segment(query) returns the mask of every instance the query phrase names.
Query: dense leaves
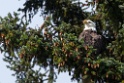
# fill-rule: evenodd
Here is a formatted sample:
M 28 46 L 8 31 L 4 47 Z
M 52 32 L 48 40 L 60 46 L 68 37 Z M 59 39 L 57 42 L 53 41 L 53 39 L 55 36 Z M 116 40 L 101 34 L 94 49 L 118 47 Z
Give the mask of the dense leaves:
M 4 50 L 5 55 L 5 59 L 4 60 L 10 63 L 11 67 L 9 65 L 8 67 L 13 70 L 14 70 L 16 75 L 17 75 L 17 81 L 20 82 L 43 82 L 43 76 L 46 76 L 46 74 L 41 74 L 41 67 L 38 71 L 34 71 L 35 66 L 42 64 L 42 66 L 46 68 L 47 65 L 47 59 L 49 59 L 50 49 L 48 52 L 49 47 L 47 46 L 50 46 L 49 43 L 47 43 L 48 40 L 42 36 L 41 30 L 31 29 L 33 28 L 26 29 L 27 25 L 21 21 L 18 25 L 19 19 L 16 14 L 15 12 L 13 17 L 10 13 L 7 18 L 6 16 L 3 20 L 1 17 L 2 26 L 1 24 L 0 31 L 1 29 L 0 38 L 1 42 L 1 46 L 0 48 L 2 53 Z M 29 79 L 30 78 L 32 79 Z
M 27 0 L 24 4 L 24 8 L 18 9 L 26 14 L 24 15 L 29 16 L 29 20 L 32 20 L 32 18 L 40 9 L 42 16 L 48 16 L 49 18 L 44 23 L 42 27 L 38 29 L 28 28 L 28 24 L 21 19 L 19 19 L 17 13 L 11 14 L 3 18 L 0 18 L 0 51 L 3 52 L 5 57 L 4 60 L 10 64 L 8 68 L 15 71 L 15 75 L 17 76 L 17 82 L 22 83 L 22 82 L 29 83 L 36 83 L 40 82 L 41 83 L 47 80 L 49 83 L 53 83 L 56 78 L 55 68 L 59 74 L 60 72 L 66 71 L 72 76 L 72 80 L 76 80 L 78 81 L 82 79 L 90 81 L 102 83 L 104 82 L 115 83 L 122 82 L 124 79 L 124 22 L 124 11 L 123 7 L 124 1 L 122 0 L 95 0 L 87 1 L 85 4 L 76 0 L 50 0 L 52 1 L 44 0 Z M 106 40 L 106 49 L 101 53 L 97 55 L 93 53 L 96 50 L 91 46 L 84 46 L 84 41 L 78 39 L 79 33 L 83 30 L 83 26 L 81 22 L 84 18 L 89 18 L 95 21 L 97 26 L 98 33 L 104 36 Z M 91 12 L 86 12 L 85 9 L 90 6 L 93 8 Z M 93 10 L 96 5 L 96 11 Z M 41 71 L 44 70 L 44 72 Z
M 77 23 L 79 23 L 84 17 L 83 13 L 81 9 L 81 6 L 79 6 L 83 4 L 82 3 L 78 1 L 79 2 L 74 2 L 77 0 L 50 0 L 52 1 L 46 0 L 27 0 L 24 5 L 24 8 L 20 9 L 20 11 L 25 12 L 25 16 L 28 12 L 30 20 L 32 16 L 33 17 L 38 11 L 39 10 L 41 10 L 41 14 L 45 16 L 47 15 L 51 15 L 52 16 L 52 20 L 57 24 L 58 24 L 62 23 L 60 22 L 63 21 L 74 24 Z M 72 13 L 74 14 L 71 14 Z M 77 21 L 78 20 L 80 21 Z

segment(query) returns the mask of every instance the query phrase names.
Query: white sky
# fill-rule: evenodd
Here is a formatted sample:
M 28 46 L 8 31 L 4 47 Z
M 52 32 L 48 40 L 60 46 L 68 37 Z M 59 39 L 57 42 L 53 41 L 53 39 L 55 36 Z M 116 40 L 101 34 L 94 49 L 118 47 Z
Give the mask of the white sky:
M 23 4 L 25 0 L 19 0 L 21 1 L 15 0 L 0 0 L 0 16 L 4 17 L 5 16 L 9 13 L 7 12 L 13 13 L 11 12 L 15 11 L 20 7 L 22 7 L 22 3 Z M 6 63 L 2 60 L 3 56 L 4 55 L 0 53 L 0 83 L 15 83 L 15 77 L 11 76 L 12 73 L 15 73 L 9 69 L 6 68 L 7 63 Z M 70 78 L 67 73 L 65 74 L 66 73 L 61 73 L 58 77 L 57 82 L 55 83 L 76 83 L 76 81 L 74 82 L 71 81 Z M 38 16 L 41 14 L 38 14 L 38 15 L 33 18 L 35 19 L 33 19 L 31 24 L 30 25 L 30 26 L 35 27 L 40 26 L 43 21 L 44 20 L 40 17 Z M 81 0 L 84 1 L 86 0 Z

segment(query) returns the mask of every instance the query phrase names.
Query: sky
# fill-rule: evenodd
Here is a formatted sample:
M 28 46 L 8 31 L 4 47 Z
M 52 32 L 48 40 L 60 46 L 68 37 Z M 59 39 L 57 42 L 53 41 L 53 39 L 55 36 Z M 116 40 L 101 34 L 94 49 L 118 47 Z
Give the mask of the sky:
M 19 7 L 23 7 L 23 2 L 24 4 L 25 0 L 0 0 L 0 16 L 4 17 L 5 15 L 6 17 L 9 12 L 12 13 L 15 11 L 17 11 Z M 7 69 L 6 65 L 9 64 L 3 61 L 3 54 L 0 53 L 0 83 L 15 83 L 16 78 L 11 75 L 14 73 L 14 72 L 9 69 Z M 58 78 L 55 83 L 78 83 L 76 81 L 72 82 L 70 79 L 72 78 L 70 77 L 69 77 L 67 73 L 62 73 L 58 75 Z M 40 26 L 43 22 L 43 21 L 42 17 L 38 17 L 40 16 L 39 12 L 32 20 L 32 24 L 31 22 L 30 26 L 35 27 L 36 27 Z

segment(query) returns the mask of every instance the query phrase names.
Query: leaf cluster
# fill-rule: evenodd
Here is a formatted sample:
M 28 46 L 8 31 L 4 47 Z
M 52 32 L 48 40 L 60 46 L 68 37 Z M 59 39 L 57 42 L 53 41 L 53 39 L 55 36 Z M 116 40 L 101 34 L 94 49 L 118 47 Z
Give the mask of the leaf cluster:
M 42 12 L 42 15 L 49 15 L 50 19 L 45 22 L 45 27 L 37 29 L 27 28 L 27 23 L 22 20 L 18 18 L 18 14 L 14 12 L 14 15 L 8 14 L 8 16 L 4 18 L 0 18 L 0 51 L 5 53 L 5 58 L 3 59 L 11 65 L 7 66 L 12 70 L 14 70 L 17 77 L 17 82 L 27 82 L 25 83 L 42 82 L 48 80 L 49 83 L 52 83 L 56 78 L 54 69 L 57 69 L 58 73 L 64 72 L 66 71 L 72 76 L 72 80 L 76 79 L 78 81 L 83 78 L 83 79 L 90 78 L 92 81 L 101 83 L 106 82 L 112 83 L 110 82 L 116 83 L 120 82 L 124 80 L 124 46 L 123 48 L 124 42 L 124 13 L 123 6 L 124 0 L 97 0 L 96 3 L 92 0 L 91 2 L 87 1 L 88 5 L 92 7 L 96 6 L 96 13 L 91 12 L 89 13 L 83 11 L 81 6 L 82 2 L 74 2 L 77 0 L 50 0 L 52 1 L 44 0 L 27 0 L 24 4 L 24 8 L 20 9 L 25 15 L 29 14 L 30 20 L 41 8 Z M 84 40 L 78 40 L 78 36 L 84 27 L 81 24 L 81 20 L 88 17 L 89 17 L 95 21 L 98 29 L 98 33 L 104 36 L 106 40 L 106 48 L 103 53 L 98 54 L 94 54 L 95 49 L 91 46 L 84 46 Z M 49 69 L 45 73 L 41 73 L 42 68 Z M 35 66 L 39 66 L 39 70 L 34 70 Z M 87 6 L 84 3 L 83 6 Z

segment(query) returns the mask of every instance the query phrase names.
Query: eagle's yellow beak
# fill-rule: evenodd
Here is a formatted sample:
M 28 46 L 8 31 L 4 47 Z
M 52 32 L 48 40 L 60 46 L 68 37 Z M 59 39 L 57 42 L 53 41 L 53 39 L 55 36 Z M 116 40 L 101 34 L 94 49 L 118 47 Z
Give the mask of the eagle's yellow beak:
M 83 20 L 83 24 L 87 24 L 87 20 Z

